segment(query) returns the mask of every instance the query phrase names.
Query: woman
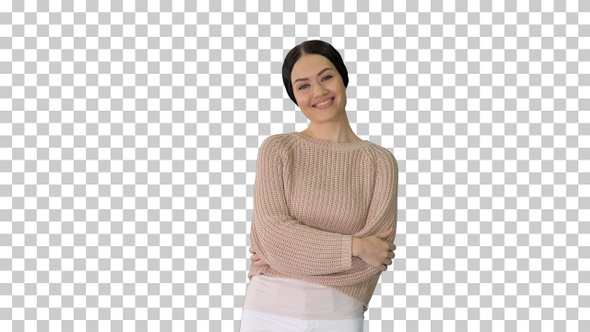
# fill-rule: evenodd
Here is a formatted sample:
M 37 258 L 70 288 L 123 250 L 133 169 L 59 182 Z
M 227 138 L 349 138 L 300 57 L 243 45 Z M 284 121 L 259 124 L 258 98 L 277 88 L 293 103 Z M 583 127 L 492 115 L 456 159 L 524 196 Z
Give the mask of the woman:
M 330 44 L 318 40 L 304 42 L 291 50 L 285 58 L 282 71 L 285 88 L 290 97 L 310 121 L 309 127 L 301 132 L 272 135 L 265 139 L 259 150 L 254 195 L 254 213 L 251 232 L 253 264 L 249 273 L 250 280 L 245 297 L 241 331 L 362 331 L 364 314 L 381 273 L 393 262 L 395 246 L 392 242 L 395 235 L 397 204 L 397 162 L 390 151 L 355 135 L 350 126 L 345 109 L 348 73 L 340 55 Z

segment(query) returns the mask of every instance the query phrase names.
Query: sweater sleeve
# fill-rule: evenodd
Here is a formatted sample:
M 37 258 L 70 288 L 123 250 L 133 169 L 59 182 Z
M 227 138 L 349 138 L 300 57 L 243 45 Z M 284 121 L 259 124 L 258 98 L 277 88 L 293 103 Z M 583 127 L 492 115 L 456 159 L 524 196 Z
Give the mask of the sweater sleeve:
M 386 240 L 392 242 L 396 235 L 397 217 L 397 201 L 398 179 L 398 168 L 396 159 L 391 152 L 385 149 L 381 149 L 379 154 L 375 157 L 376 163 L 375 185 L 365 226 L 360 230 L 352 235 L 355 237 L 367 237 L 386 230 L 393 227 L 392 235 Z
M 252 221 L 251 237 L 258 254 L 272 269 L 287 275 L 309 276 L 314 275 L 326 275 L 345 271 L 351 268 L 352 256 L 352 236 L 323 231 L 302 224 L 290 215 L 286 202 L 284 186 L 283 169 L 286 165 L 280 139 L 271 136 L 264 140 L 259 150 L 254 192 L 254 215 Z
M 363 238 L 386 230 L 391 227 L 393 228 L 392 235 L 386 240 L 392 242 L 396 235 L 397 221 L 398 164 L 392 153 L 387 150 L 383 149 L 376 156 L 376 172 L 375 185 L 365 226 L 360 230 L 351 236 Z M 352 257 L 351 266 L 349 270 L 332 274 L 328 276 L 308 276 L 301 279 L 326 285 L 339 286 L 345 286 L 354 285 L 375 277 L 381 274 L 381 271 L 367 264 L 358 257 Z

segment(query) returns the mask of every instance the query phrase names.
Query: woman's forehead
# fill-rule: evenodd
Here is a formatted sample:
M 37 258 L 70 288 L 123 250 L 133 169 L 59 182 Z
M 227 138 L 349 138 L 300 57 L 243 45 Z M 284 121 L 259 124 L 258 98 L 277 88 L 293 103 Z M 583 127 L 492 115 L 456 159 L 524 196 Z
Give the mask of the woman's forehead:
M 298 60 L 293 67 L 291 75 L 292 78 L 298 78 L 303 77 L 314 76 L 318 74 L 318 72 L 326 68 L 335 68 L 331 61 L 325 57 L 321 55 L 315 54 L 303 54 Z

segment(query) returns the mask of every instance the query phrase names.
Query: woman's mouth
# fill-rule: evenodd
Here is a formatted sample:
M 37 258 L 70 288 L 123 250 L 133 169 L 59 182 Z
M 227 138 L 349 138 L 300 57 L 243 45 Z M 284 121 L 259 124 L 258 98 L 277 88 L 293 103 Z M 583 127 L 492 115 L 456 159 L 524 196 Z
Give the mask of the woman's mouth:
M 328 99 L 319 103 L 312 105 L 312 107 L 319 109 L 323 109 L 329 107 L 332 103 L 334 99 L 335 98 L 331 98 L 329 99 Z

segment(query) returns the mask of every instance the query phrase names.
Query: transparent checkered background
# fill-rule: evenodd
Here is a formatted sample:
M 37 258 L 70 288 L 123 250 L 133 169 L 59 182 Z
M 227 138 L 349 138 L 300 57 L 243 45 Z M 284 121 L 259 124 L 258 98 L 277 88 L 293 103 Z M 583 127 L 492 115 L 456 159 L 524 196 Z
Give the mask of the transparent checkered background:
M 185 1 L 149 1 L 16 1 L 0 1 L 0 331 L 231 331 L 239 327 L 247 278 L 257 148 L 268 135 L 306 129 L 308 121 L 283 92 L 280 70 L 286 51 L 304 40 L 322 38 L 341 51 L 350 73 L 347 108 L 353 129 L 358 135 L 390 149 L 398 159 L 400 171 L 397 249 L 393 267 L 383 274 L 364 320 L 367 331 L 590 331 L 590 1 L 419 1 L 308 1 Z

